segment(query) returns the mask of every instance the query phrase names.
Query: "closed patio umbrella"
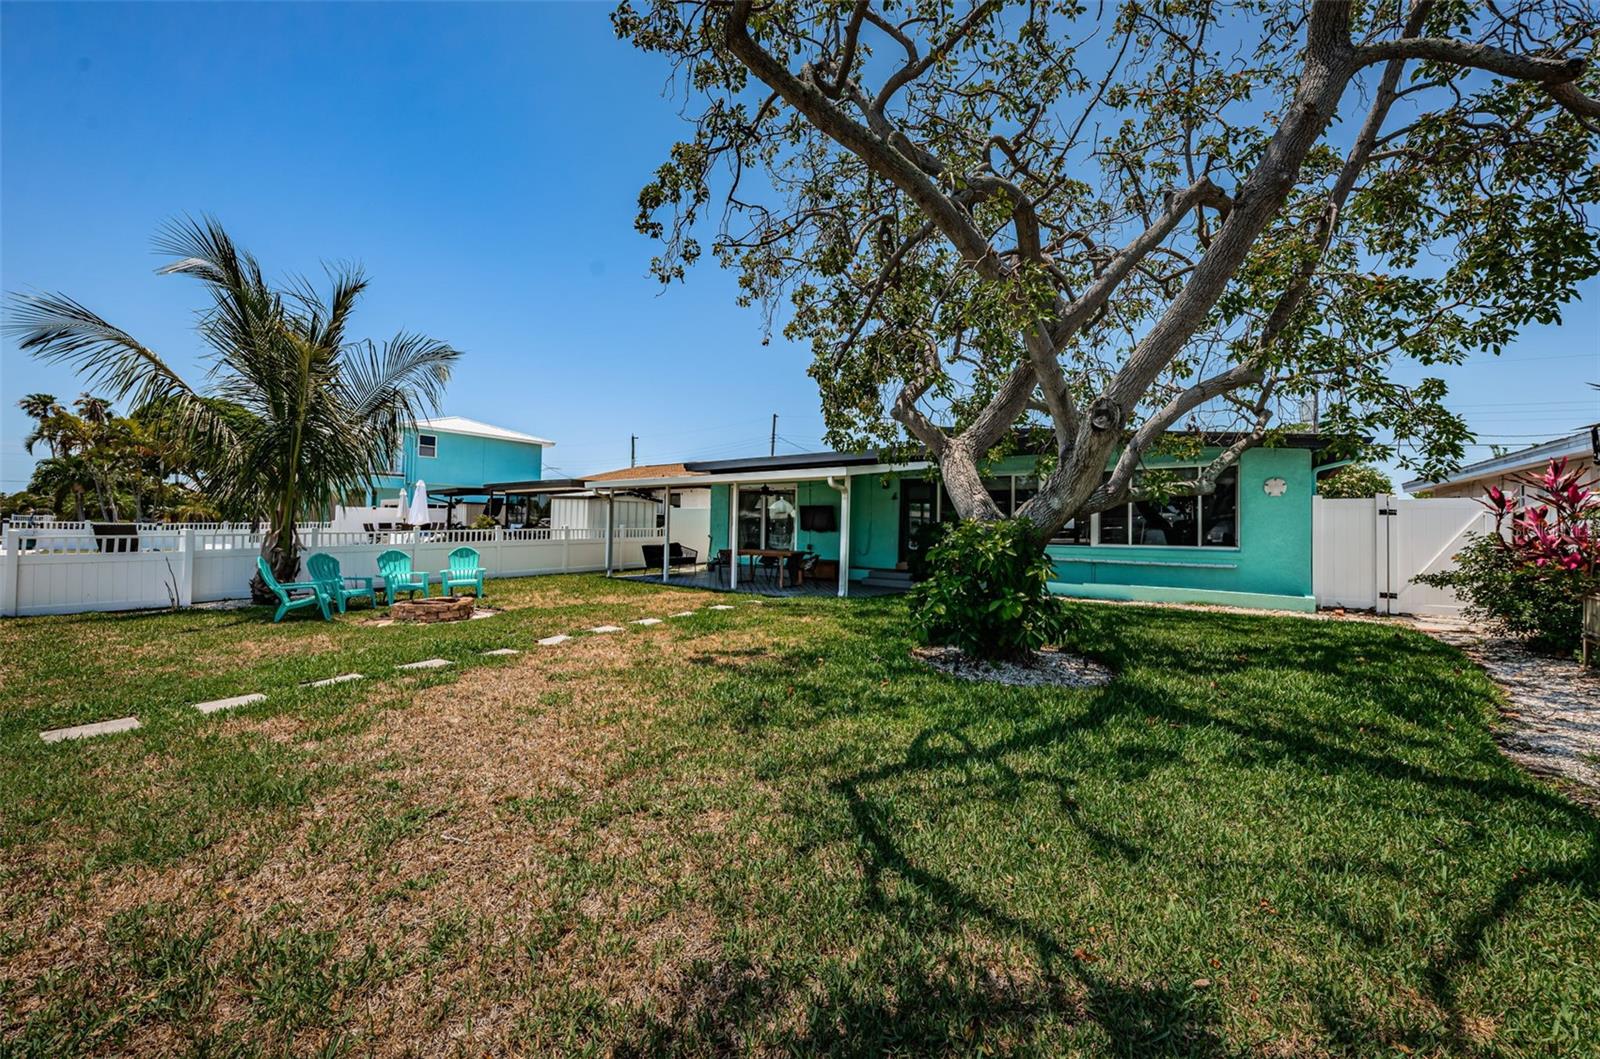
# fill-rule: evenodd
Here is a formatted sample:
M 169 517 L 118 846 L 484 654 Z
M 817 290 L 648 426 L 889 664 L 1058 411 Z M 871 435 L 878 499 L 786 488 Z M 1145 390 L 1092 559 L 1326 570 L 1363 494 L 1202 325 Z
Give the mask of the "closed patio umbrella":
M 427 488 L 424 480 L 420 479 L 416 482 L 411 501 L 409 520 L 413 526 L 421 527 L 428 525 L 430 518 L 427 497 Z

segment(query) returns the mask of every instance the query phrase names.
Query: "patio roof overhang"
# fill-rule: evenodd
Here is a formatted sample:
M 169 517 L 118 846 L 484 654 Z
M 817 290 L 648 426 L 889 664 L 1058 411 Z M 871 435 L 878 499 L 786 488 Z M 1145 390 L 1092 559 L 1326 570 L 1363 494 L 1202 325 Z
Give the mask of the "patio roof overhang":
M 686 462 L 684 473 L 661 475 L 644 474 L 637 477 L 612 476 L 584 481 L 584 488 L 603 492 L 669 488 L 703 488 L 715 485 L 773 484 L 836 479 L 847 475 L 880 474 L 922 470 L 932 466 L 927 460 L 890 463 L 882 460 L 877 453 L 813 453 L 737 460 Z
M 624 491 L 670 487 L 674 489 L 701 488 L 717 485 L 746 484 L 773 484 L 844 477 L 845 475 L 878 474 L 920 470 L 931 466 L 925 460 L 911 463 L 846 466 L 818 466 L 756 470 L 710 474 L 692 474 L 669 477 L 588 481 L 583 487 L 601 492 Z
M 526 495 L 564 493 L 584 490 L 586 486 L 583 479 L 573 478 L 563 478 L 490 483 L 486 483 L 482 488 L 482 492 L 515 495 Z

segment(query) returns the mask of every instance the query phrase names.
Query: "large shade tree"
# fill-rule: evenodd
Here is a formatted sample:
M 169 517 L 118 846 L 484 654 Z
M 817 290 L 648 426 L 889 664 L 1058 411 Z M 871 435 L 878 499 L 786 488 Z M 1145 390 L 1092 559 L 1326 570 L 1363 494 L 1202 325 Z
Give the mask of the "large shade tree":
M 741 274 L 743 301 L 786 312 L 787 333 L 810 342 L 831 441 L 907 443 L 932 455 L 960 515 L 982 519 L 1000 515 L 980 480 L 985 460 L 1025 436 L 1047 456 L 1038 493 L 1018 512 L 1046 537 L 1070 519 L 1122 503 L 1140 491 L 1207 491 L 1243 451 L 1295 423 L 1315 399 L 1324 432 L 1355 437 L 1385 428 L 1409 463 L 1429 475 L 1459 459 L 1466 434 L 1436 378 L 1402 386 L 1397 360 L 1436 364 L 1503 347 L 1525 323 L 1551 320 L 1600 265 L 1593 211 L 1600 189 L 1596 8 L 1577 1 L 1303 3 L 1283 0 L 1107 0 L 626 0 L 613 16 L 619 35 L 670 60 L 690 132 L 640 194 L 639 228 L 663 241 L 654 269 L 664 282 L 683 277 L 709 232 L 714 255 Z M 1187 485 L 1140 474 L 1144 462 L 1183 427 L 1229 431 L 1223 450 Z
M 223 508 L 246 511 L 266 524 L 262 553 L 280 580 L 295 579 L 300 561 L 296 521 L 318 517 L 347 491 L 364 488 L 388 467 L 406 425 L 437 406 L 458 352 L 445 342 L 403 331 L 380 345 L 348 335 L 349 319 L 368 281 L 358 268 L 330 269 L 331 288 L 324 294 L 303 279 L 274 287 L 254 257 L 238 248 L 218 222 L 210 218 L 173 223 L 157 237 L 157 250 L 174 258 L 162 271 L 200 280 L 208 298 L 196 330 L 209 350 L 210 371 L 205 391 L 184 380 L 158 353 L 65 294 L 15 294 L 7 326 L 25 349 L 44 359 L 71 365 L 95 388 L 141 408 L 158 409 L 165 429 L 179 434 L 188 453 L 206 465 L 206 490 Z

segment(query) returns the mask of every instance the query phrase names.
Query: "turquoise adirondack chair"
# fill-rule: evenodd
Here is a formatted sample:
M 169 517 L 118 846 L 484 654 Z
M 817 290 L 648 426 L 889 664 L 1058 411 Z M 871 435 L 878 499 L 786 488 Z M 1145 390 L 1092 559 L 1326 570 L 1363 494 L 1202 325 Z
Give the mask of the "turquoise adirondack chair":
M 274 623 L 281 622 L 289 611 L 315 606 L 319 608 L 325 621 L 330 619 L 329 598 L 322 585 L 316 582 L 299 582 L 283 583 L 278 581 L 264 558 L 257 557 L 258 572 L 265 585 L 279 599 L 279 606 L 273 619 Z M 298 596 L 291 594 L 297 592 L 310 593 Z
M 451 595 L 455 586 L 473 586 L 475 597 L 481 598 L 484 591 L 484 578 L 487 571 L 481 566 L 479 553 L 474 549 L 467 547 L 461 547 L 452 551 L 448 557 L 448 567 L 439 574 L 443 595 Z
M 387 605 L 393 605 L 399 592 L 415 593 L 420 591 L 425 599 L 428 594 L 428 574 L 412 570 L 411 555 L 399 550 L 388 550 L 378 556 L 377 565 L 380 575 L 384 581 Z
M 326 553 L 317 553 L 307 558 L 306 565 L 312 581 L 322 586 L 331 601 L 336 603 L 340 613 L 345 613 L 350 600 L 365 598 L 371 605 L 375 606 L 374 577 L 343 575 L 338 558 Z

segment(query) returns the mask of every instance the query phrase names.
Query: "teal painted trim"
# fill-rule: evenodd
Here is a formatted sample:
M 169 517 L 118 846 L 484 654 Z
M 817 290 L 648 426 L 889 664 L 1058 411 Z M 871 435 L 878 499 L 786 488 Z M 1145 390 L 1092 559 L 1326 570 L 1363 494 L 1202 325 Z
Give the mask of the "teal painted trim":
M 1210 604 L 1253 609 L 1267 609 L 1311 613 L 1317 611 L 1315 597 L 1215 590 L 1170 588 L 1154 586 L 1105 584 L 1077 584 L 1052 581 L 1048 587 L 1053 594 L 1078 598 L 1123 601 Z

